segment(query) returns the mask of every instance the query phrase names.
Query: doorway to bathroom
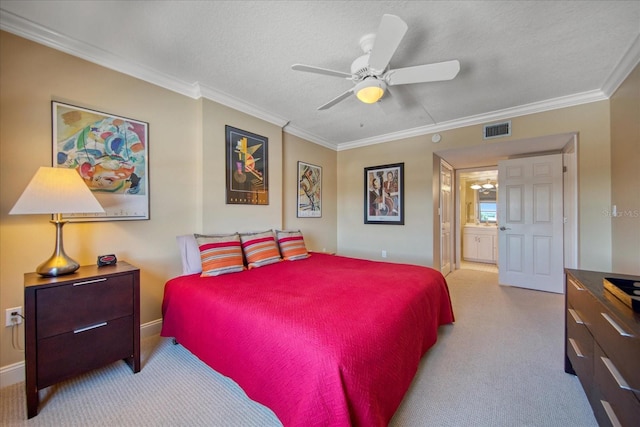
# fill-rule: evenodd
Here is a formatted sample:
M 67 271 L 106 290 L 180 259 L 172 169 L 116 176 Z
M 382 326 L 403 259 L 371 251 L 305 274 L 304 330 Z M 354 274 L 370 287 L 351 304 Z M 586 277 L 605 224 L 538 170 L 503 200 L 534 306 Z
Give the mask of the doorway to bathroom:
M 460 215 L 460 228 L 459 232 L 461 249 L 460 268 L 477 270 L 498 273 L 498 197 L 498 171 L 496 166 L 480 168 L 464 169 L 457 170 L 457 175 Z

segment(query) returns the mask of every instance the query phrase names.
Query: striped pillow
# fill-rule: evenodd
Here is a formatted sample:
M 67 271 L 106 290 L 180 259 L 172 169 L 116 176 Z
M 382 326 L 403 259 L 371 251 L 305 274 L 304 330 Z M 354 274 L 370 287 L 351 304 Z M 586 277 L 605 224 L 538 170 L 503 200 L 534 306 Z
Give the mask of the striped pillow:
M 243 259 L 239 234 L 236 233 L 231 235 L 194 235 L 198 244 L 202 266 L 202 270 L 201 277 L 212 276 L 217 276 L 223 274 L 244 271 Z
M 302 233 L 299 231 L 289 231 L 277 230 L 276 233 L 278 243 L 280 251 L 284 260 L 293 261 L 306 258 L 310 255 L 309 254 L 306 248 Z
M 280 254 L 272 232 L 270 229 L 269 231 L 258 233 L 241 233 L 240 237 L 242 245 L 242 249 L 246 259 L 247 263 L 249 269 L 263 266 L 281 261 Z

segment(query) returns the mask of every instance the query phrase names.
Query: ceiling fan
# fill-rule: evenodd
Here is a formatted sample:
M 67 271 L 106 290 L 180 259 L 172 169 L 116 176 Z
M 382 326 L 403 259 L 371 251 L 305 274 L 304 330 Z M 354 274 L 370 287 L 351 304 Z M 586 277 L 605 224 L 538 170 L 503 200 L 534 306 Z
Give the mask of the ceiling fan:
M 351 73 L 342 72 L 308 65 L 298 64 L 291 65 L 293 70 L 308 72 L 343 78 L 354 81 L 354 87 L 341 94 L 317 108 L 324 111 L 355 93 L 360 101 L 370 104 L 379 101 L 390 86 L 440 81 L 450 80 L 457 76 L 460 69 L 459 61 L 455 60 L 395 69 L 390 69 L 389 63 L 409 27 L 399 16 L 384 14 L 376 34 L 370 34 L 363 36 L 360 40 L 360 45 L 365 54 L 357 58 L 351 65 Z

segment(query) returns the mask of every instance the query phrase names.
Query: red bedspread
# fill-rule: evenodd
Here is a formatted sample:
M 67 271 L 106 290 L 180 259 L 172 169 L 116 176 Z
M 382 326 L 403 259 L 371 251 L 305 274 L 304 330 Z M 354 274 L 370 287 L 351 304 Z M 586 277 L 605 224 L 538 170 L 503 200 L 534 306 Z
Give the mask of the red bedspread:
M 177 277 L 167 282 L 164 295 L 162 336 L 172 337 L 215 370 L 237 382 L 250 398 L 271 408 L 285 426 L 386 426 L 402 400 L 416 372 L 421 356 L 436 342 L 438 326 L 454 321 L 447 285 L 443 276 L 434 269 L 412 265 L 385 263 L 315 253 L 305 260 L 286 261 L 242 272 L 204 278 L 194 275 Z

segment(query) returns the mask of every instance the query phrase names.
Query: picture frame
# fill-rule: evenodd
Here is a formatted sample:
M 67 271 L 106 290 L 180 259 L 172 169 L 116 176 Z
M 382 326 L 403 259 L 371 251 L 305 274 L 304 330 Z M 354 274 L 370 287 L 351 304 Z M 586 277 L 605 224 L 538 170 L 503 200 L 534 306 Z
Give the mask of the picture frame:
M 150 220 L 149 138 L 149 123 L 52 100 L 52 167 L 76 169 L 105 211 L 99 214 L 76 213 L 63 215 L 64 220 L 77 222 L 127 220 Z
M 397 163 L 364 168 L 364 224 L 381 224 L 404 225 L 404 163 Z
M 297 187 L 297 217 L 302 218 L 318 218 L 322 216 L 322 167 L 299 161 L 298 164 Z
M 226 181 L 226 204 L 269 205 L 268 178 L 268 138 L 227 125 L 225 129 Z

